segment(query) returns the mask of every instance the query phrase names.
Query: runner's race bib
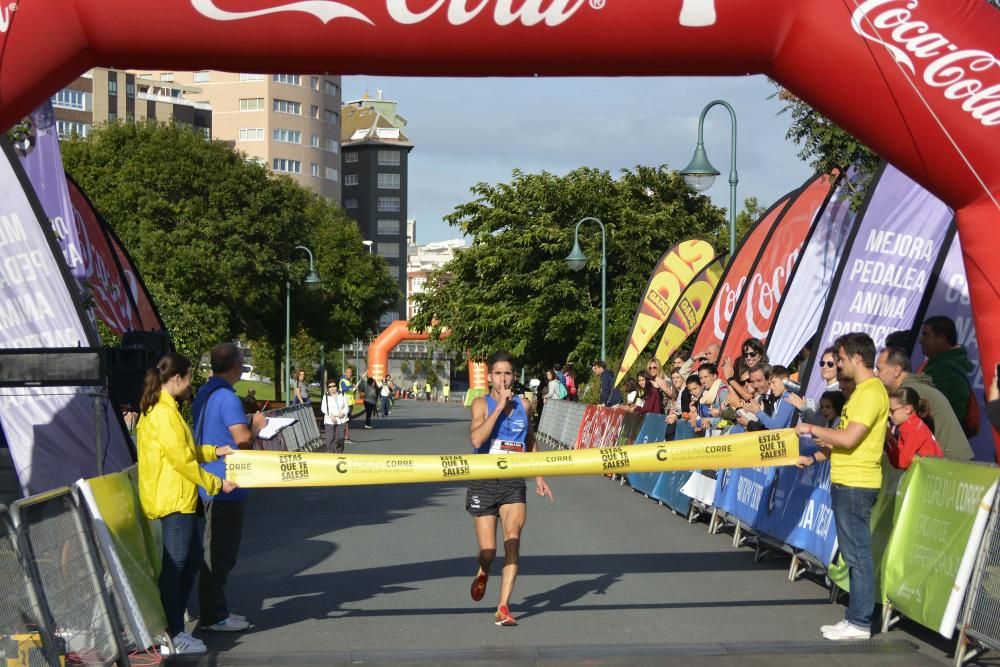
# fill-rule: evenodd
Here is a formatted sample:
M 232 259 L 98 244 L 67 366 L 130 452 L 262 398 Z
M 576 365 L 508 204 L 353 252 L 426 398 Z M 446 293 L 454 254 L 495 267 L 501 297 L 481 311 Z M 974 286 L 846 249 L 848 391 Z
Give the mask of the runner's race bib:
M 525 450 L 525 444 L 519 442 L 493 439 L 489 453 L 493 454 L 523 453 Z

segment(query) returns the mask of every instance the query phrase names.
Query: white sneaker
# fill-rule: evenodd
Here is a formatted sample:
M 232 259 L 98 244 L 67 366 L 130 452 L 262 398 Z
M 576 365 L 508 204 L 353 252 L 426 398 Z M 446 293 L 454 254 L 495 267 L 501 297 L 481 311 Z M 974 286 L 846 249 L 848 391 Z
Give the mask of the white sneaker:
M 828 632 L 838 632 L 845 628 L 850 623 L 845 619 L 835 624 L 829 625 L 824 625 L 820 627 L 820 632 L 824 634 Z
M 229 616 L 229 617 L 235 620 L 243 621 L 248 622 L 248 621 L 247 617 L 242 615 L 231 612 L 230 611 Z
M 245 619 L 237 619 L 231 613 L 228 617 L 219 622 L 212 625 L 202 625 L 201 630 L 224 632 L 238 632 L 247 630 L 250 626 L 249 622 Z
M 869 640 L 871 636 L 870 630 L 860 628 L 849 623 L 845 622 L 844 626 L 832 629 L 822 634 L 826 639 L 834 641 L 847 640 Z
M 179 632 L 172 640 L 173 648 L 167 645 L 161 645 L 160 650 L 161 655 L 199 654 L 207 652 L 207 647 L 202 641 L 192 636 L 186 632 Z

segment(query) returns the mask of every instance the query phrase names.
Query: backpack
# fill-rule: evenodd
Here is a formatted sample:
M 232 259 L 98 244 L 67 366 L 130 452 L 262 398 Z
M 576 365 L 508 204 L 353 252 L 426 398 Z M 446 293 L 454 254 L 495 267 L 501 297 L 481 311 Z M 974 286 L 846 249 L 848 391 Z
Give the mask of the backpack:
M 556 380 L 556 390 L 555 394 L 557 399 L 566 399 L 568 394 L 567 390 L 564 384 Z

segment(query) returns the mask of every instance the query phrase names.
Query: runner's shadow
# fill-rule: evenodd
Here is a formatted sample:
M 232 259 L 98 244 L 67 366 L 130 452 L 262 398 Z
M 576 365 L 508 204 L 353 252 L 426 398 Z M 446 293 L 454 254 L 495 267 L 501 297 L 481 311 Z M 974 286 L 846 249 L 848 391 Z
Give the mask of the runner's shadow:
M 521 611 L 520 618 L 524 618 L 537 615 L 566 606 L 591 594 L 604 595 L 610 586 L 620 581 L 622 576 L 620 573 L 609 573 L 597 577 L 593 579 L 572 581 L 545 592 L 528 596 L 517 606 Z

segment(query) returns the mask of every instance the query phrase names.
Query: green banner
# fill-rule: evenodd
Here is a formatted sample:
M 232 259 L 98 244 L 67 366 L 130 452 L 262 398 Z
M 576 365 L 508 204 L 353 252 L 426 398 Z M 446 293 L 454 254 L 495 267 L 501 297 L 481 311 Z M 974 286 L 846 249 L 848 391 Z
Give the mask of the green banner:
M 904 477 L 893 530 L 885 550 L 882 581 L 884 597 L 905 616 L 950 638 L 953 634 L 996 489 L 1000 468 L 933 458 L 916 458 Z
M 167 623 L 159 594 L 158 577 L 162 556 L 159 536 L 141 510 L 137 489 L 128 470 L 78 482 L 78 486 L 94 519 L 97 532 L 111 574 L 115 581 L 126 616 L 123 620 L 129 628 L 133 641 L 142 648 L 153 645 L 155 635 L 166 629 Z

